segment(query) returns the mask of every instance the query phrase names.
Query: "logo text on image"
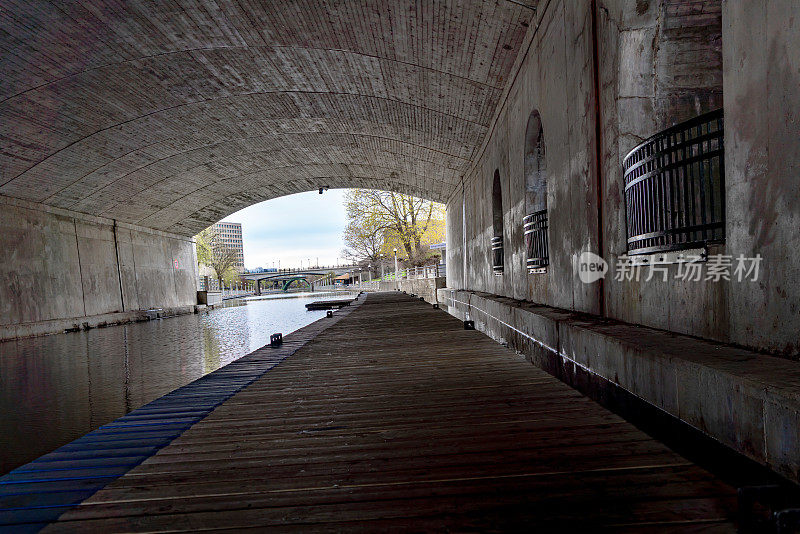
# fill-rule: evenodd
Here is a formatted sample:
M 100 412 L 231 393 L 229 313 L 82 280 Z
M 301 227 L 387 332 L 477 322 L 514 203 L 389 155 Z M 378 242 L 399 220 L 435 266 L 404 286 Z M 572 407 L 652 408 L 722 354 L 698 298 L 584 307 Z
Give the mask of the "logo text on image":
M 585 251 L 577 258 L 576 265 L 577 273 L 581 281 L 588 284 L 595 282 L 605 277 L 608 271 L 608 264 L 601 256 L 589 251 Z

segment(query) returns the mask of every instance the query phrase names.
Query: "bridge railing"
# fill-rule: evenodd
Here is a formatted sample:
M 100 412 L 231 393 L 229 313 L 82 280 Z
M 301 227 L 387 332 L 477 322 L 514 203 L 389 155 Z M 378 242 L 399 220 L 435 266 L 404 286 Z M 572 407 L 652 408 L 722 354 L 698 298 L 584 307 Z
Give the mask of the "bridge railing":
M 442 263 L 436 265 L 420 266 L 399 270 L 396 277 L 393 272 L 373 281 L 393 281 L 396 279 L 401 280 L 420 279 L 444 277 L 446 276 L 446 264 Z
M 352 269 L 357 269 L 359 265 L 336 265 L 326 266 L 315 266 L 302 268 L 298 267 L 286 268 L 274 268 L 266 269 L 263 271 L 244 271 L 242 275 L 267 275 L 290 274 L 296 272 L 315 272 L 340 271 Z
M 206 276 L 198 276 L 198 291 L 218 291 L 222 293 L 222 299 L 233 298 L 240 296 L 250 295 L 255 292 L 244 283 L 237 283 L 230 285 L 220 284 L 218 280 L 212 277 Z
M 219 291 L 220 289 L 218 280 L 211 277 L 205 276 L 199 276 L 198 279 L 198 287 L 197 285 L 199 291 Z
M 671 127 L 649 138 L 631 151 L 623 160 L 626 211 L 627 249 L 629 255 L 644 254 L 701 247 L 713 242 L 723 242 L 725 238 L 725 224 L 724 117 L 723 110 L 719 109 Z

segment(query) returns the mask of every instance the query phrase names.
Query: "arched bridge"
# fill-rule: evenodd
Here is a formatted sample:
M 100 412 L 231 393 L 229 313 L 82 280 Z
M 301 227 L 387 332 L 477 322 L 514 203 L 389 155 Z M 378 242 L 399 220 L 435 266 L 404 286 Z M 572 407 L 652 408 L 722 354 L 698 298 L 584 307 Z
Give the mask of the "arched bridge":
M 283 291 L 287 291 L 290 284 L 294 281 L 306 281 L 313 291 L 315 284 L 322 283 L 326 285 L 331 284 L 333 276 L 352 271 L 359 267 L 352 265 L 347 266 L 340 266 L 328 268 L 315 268 L 294 270 L 290 269 L 278 271 L 271 271 L 260 273 L 245 273 L 240 275 L 240 279 L 256 281 L 256 294 L 261 294 L 262 286 L 262 282 L 271 282 L 280 283 Z

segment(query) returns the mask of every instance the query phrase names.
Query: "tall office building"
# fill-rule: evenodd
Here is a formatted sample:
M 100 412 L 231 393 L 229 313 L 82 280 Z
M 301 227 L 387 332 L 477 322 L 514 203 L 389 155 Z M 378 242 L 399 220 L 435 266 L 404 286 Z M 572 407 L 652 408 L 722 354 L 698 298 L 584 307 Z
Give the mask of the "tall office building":
M 241 223 L 223 222 L 219 222 L 212 225 L 212 231 L 216 237 L 215 241 L 220 244 L 237 252 L 237 259 L 235 266 L 240 272 L 244 270 L 243 251 L 242 228 Z

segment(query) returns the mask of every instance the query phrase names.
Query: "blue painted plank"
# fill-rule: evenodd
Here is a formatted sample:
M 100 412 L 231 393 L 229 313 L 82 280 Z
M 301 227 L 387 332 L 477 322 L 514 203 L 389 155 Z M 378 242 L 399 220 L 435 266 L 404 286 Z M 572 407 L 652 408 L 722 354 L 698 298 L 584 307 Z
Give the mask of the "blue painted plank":
M 224 367 L 143 406 L 118 419 L 91 432 L 82 437 L 15 470 L 0 478 L 0 532 L 37 532 L 62 514 L 154 454 L 207 415 L 222 403 L 262 376 L 313 338 L 307 336 L 296 341 L 285 341 L 280 349 L 260 349 Z

